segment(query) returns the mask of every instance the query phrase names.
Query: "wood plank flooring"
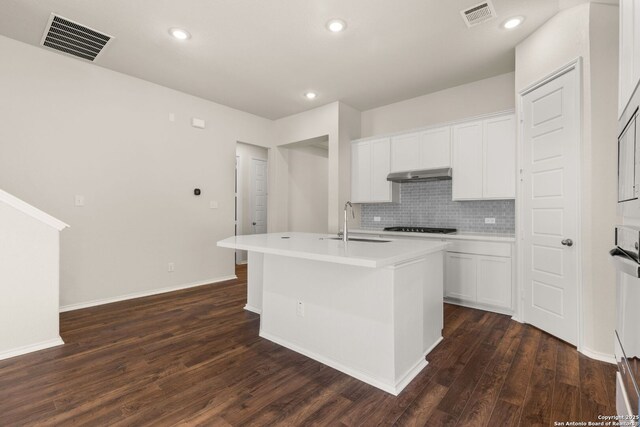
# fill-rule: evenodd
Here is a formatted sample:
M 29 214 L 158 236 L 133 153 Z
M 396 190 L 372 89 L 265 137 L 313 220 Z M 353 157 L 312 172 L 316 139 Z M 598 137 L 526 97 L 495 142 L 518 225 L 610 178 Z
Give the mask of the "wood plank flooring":
M 447 426 L 552 426 L 554 421 L 596 421 L 598 414 L 615 415 L 615 367 L 580 356 L 573 347 L 535 328 L 512 321 L 506 316 L 445 304 L 445 340 L 427 357 L 429 364 L 397 398 L 258 336 L 259 316 L 243 310 L 246 293 L 246 268 L 238 267 L 238 280 L 65 313 L 60 316 L 64 346 L 0 361 L 0 426 L 29 425 L 184 425 L 240 426 L 253 425 L 403 426 L 408 425 Z

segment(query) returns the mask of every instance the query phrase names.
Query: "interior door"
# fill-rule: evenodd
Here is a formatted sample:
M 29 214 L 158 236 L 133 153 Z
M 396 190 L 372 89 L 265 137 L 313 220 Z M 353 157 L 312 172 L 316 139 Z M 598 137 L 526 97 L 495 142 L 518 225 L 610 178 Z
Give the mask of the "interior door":
M 578 261 L 576 242 L 578 238 L 579 146 L 580 107 L 577 72 L 575 68 L 523 95 L 522 102 L 523 155 L 522 188 L 522 261 L 524 285 L 524 321 L 533 325 L 577 346 L 578 340 Z
M 253 234 L 263 234 L 267 232 L 267 163 L 265 160 L 257 159 L 252 159 L 252 183 L 251 190 L 252 212 L 252 224 L 254 229 Z

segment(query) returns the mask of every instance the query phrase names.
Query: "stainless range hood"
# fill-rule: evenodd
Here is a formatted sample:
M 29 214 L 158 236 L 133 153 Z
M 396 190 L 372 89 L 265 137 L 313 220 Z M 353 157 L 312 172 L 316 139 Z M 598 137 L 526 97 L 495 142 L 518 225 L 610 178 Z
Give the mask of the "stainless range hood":
M 387 181 L 395 182 L 399 183 L 427 181 L 446 180 L 452 179 L 452 168 L 439 168 L 437 169 L 415 170 L 414 171 L 398 172 L 390 173 L 387 177 Z

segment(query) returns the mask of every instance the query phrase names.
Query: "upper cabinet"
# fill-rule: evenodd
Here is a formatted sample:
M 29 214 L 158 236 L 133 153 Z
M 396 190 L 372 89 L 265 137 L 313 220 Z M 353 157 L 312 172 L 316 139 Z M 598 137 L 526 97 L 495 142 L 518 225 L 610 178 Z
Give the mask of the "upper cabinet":
M 451 167 L 450 146 L 450 126 L 425 131 L 406 134 L 393 137 L 391 141 L 391 172 L 398 172 L 447 167 Z
M 390 168 L 391 164 L 390 155 L 391 146 L 389 138 L 381 138 L 379 139 L 353 142 L 351 148 L 352 171 L 351 176 L 352 180 L 351 185 L 351 201 L 354 203 L 369 203 L 396 202 L 398 199 L 398 191 L 397 185 L 386 180 L 387 176 L 390 172 Z
M 515 118 L 513 114 L 501 116 L 456 125 L 453 129 L 453 179 L 452 196 L 453 200 L 508 199 L 515 199 L 516 187 L 516 133 Z
M 620 39 L 619 44 L 619 97 L 618 116 L 621 116 L 629 101 L 640 79 L 640 3 L 636 0 L 620 0 L 619 7 L 620 20 L 619 35 Z

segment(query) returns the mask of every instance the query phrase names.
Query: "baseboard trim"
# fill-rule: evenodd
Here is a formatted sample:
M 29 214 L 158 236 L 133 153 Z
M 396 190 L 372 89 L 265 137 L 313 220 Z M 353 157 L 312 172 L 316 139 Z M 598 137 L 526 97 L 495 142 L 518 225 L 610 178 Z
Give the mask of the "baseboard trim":
M 18 356 L 37 351 L 42 350 L 53 347 L 63 345 L 64 341 L 59 337 L 53 339 L 12 349 L 4 352 L 0 353 L 0 360 L 2 360 Z
M 601 361 L 606 363 L 615 364 L 617 363 L 616 359 L 614 355 L 600 352 L 592 350 L 584 346 L 578 351 L 588 357 L 595 360 Z
M 402 379 L 395 384 L 386 383 L 375 378 L 365 373 L 354 370 L 333 359 L 318 354 L 314 352 L 300 347 L 284 339 L 260 330 L 259 336 L 308 357 L 346 374 L 371 385 L 395 396 L 399 394 L 405 386 L 411 382 L 428 363 L 423 357 L 404 375 Z
M 473 303 L 462 301 L 448 297 L 444 297 L 444 303 L 461 306 L 474 309 L 492 312 L 499 314 L 509 315 L 510 316 L 514 316 L 514 311 L 511 309 L 502 308 L 490 306 L 486 306 L 482 304 Z
M 244 307 L 245 310 L 255 313 L 260 315 L 262 312 L 261 310 L 255 307 L 248 304 L 247 303 Z
M 61 312 L 67 312 L 87 308 L 133 299 L 156 295 L 206 285 L 237 279 L 237 275 L 231 275 L 195 282 L 169 287 L 150 290 L 109 298 L 61 306 L 59 310 Z

